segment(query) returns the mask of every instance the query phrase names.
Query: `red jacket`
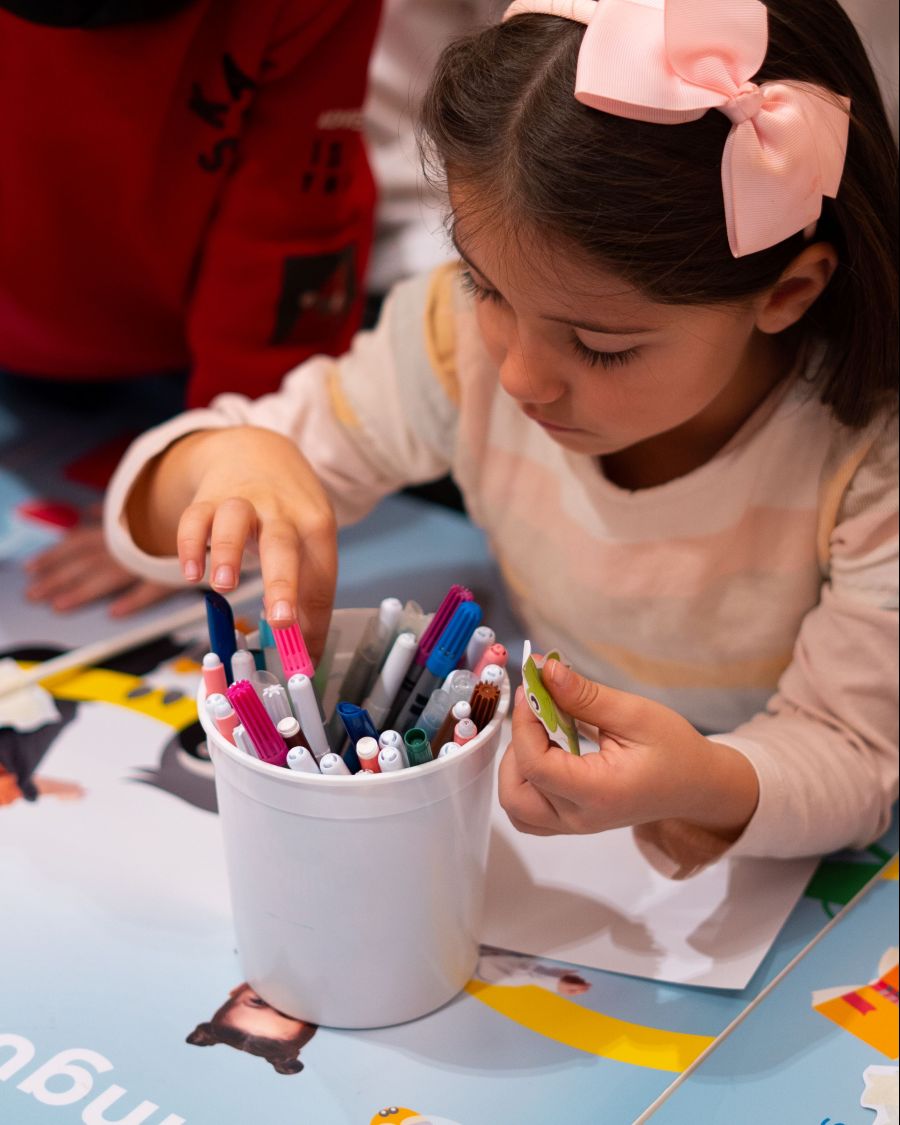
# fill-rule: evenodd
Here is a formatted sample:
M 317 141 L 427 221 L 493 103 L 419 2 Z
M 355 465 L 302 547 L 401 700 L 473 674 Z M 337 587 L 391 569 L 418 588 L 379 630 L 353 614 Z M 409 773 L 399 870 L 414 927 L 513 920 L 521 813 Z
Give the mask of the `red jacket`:
M 359 130 L 367 64 L 380 10 L 378 0 L 194 0 L 161 19 L 89 29 L 50 27 L 0 11 L 0 369 L 59 378 L 112 378 L 189 368 L 189 405 L 201 405 L 222 390 L 239 390 L 254 397 L 277 386 L 286 370 L 315 352 L 344 352 L 360 319 L 375 194 Z

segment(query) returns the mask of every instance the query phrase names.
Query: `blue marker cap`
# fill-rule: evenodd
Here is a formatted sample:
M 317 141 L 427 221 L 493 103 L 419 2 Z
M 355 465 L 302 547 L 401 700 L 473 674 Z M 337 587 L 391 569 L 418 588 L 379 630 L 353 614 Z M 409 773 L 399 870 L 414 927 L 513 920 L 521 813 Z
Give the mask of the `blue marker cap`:
M 237 648 L 235 636 L 235 627 L 233 613 L 230 605 L 224 597 L 215 591 L 208 591 L 205 595 L 206 611 L 210 642 L 210 649 L 218 655 L 224 667 L 228 684 L 233 682 L 231 671 L 231 659 Z
M 336 709 L 349 738 L 349 745 L 343 756 L 345 762 L 353 774 L 361 769 L 356 751 L 356 744 L 362 737 L 373 737 L 378 740 L 378 732 L 371 720 L 368 711 L 354 704 L 347 702 L 339 702 Z
M 429 657 L 426 666 L 429 672 L 442 679 L 456 668 L 475 629 L 481 621 L 482 613 L 480 605 L 473 601 L 463 601 L 457 607 Z

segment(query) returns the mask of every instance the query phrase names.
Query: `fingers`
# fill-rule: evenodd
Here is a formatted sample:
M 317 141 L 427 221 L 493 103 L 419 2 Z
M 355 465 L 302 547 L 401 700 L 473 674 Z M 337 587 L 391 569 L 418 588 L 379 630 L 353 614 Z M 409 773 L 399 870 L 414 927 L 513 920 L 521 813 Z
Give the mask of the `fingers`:
M 555 797 L 577 802 L 582 791 L 584 780 L 584 763 L 581 758 L 551 743 L 543 726 L 523 698 L 518 698 L 513 713 L 512 724 L 513 746 L 517 765 L 523 779 L 539 790 L 550 799 Z
M 273 517 L 261 521 L 259 533 L 259 555 L 264 581 L 264 602 L 267 621 L 274 627 L 286 627 L 296 620 L 298 599 L 298 587 L 301 564 L 301 540 L 296 526 L 290 521 L 281 517 Z
M 247 539 L 256 532 L 257 514 L 253 504 L 241 497 L 231 497 L 217 503 L 210 501 L 198 501 L 186 508 L 179 522 L 177 534 L 177 550 L 182 572 L 188 581 L 196 582 L 202 578 L 206 568 L 207 545 L 209 545 L 210 585 L 223 594 L 234 590 L 238 584 L 243 554 Z
M 498 776 L 498 794 L 500 803 L 514 827 L 520 832 L 537 835 L 552 835 L 559 831 L 559 821 L 555 809 L 547 797 L 525 780 L 518 767 L 514 747 L 511 743 L 501 760 Z
M 555 701 L 573 717 L 585 721 L 613 734 L 634 734 L 636 726 L 641 720 L 649 701 L 633 694 L 613 689 L 582 676 L 557 660 L 549 659 L 542 670 L 542 680 Z
M 259 550 L 265 585 L 264 597 L 267 618 L 274 627 L 282 627 L 298 620 L 313 659 L 317 659 L 324 648 L 333 603 L 337 574 L 337 533 L 332 514 L 328 512 L 304 513 L 300 527 L 283 518 L 266 518 L 260 523 Z
M 123 589 L 134 581 L 134 576 L 113 560 L 103 548 L 96 548 L 90 551 L 78 551 L 73 558 L 68 558 L 62 553 L 53 567 L 42 574 L 41 578 L 30 585 L 26 591 L 27 598 L 34 601 L 48 601 L 54 610 L 63 612 L 77 608 L 95 599 L 109 595 Z
M 24 565 L 26 572 L 36 576 L 42 576 L 53 570 L 62 562 L 70 562 L 76 555 L 95 552 L 105 543 L 101 527 L 85 527 L 70 531 L 58 542 L 46 550 L 28 559 Z
M 110 606 L 109 611 L 111 617 L 118 618 L 125 617 L 147 608 L 172 596 L 175 592 L 173 588 L 156 583 L 138 581 Z

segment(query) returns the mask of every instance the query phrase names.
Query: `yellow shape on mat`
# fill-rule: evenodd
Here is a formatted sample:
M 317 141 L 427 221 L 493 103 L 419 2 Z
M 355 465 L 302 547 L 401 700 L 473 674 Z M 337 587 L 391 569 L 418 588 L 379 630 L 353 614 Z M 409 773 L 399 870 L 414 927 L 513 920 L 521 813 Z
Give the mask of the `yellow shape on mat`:
M 679 1073 L 686 1069 L 713 1041 L 713 1037 L 672 1031 L 629 1022 L 588 1009 L 536 985 L 513 986 L 491 985 L 471 979 L 465 988 L 468 993 L 494 1010 L 534 1032 L 578 1050 L 633 1065 Z
M 67 674 L 56 683 L 52 677 L 45 686 L 55 698 L 80 702 L 103 702 L 122 707 L 158 720 L 178 731 L 197 721 L 196 701 L 186 696 L 168 703 L 164 703 L 164 691 L 157 689 L 130 698 L 129 693 L 146 685 L 139 677 L 102 668 L 86 667 L 79 671 Z M 23 662 L 22 667 L 29 668 L 32 664 Z
M 898 881 L 898 873 L 900 873 L 900 856 L 895 855 L 879 873 L 881 878 L 893 881 Z

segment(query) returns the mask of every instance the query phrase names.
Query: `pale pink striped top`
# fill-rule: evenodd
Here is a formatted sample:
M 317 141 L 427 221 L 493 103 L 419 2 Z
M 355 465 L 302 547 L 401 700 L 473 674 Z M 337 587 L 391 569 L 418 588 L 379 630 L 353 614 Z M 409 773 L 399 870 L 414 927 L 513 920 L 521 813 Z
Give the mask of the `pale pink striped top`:
M 342 523 L 353 522 L 398 486 L 453 472 L 473 519 L 485 529 L 527 634 L 538 647 L 557 645 L 583 674 L 661 701 L 748 756 L 759 774 L 762 798 L 749 826 L 731 850 L 736 854 L 792 856 L 869 843 L 886 828 L 897 789 L 897 419 L 881 420 L 862 433 L 842 427 L 802 384 L 778 389 L 709 463 L 662 486 L 629 493 L 608 482 L 594 460 L 559 447 L 504 394 L 477 332 L 469 299 L 446 270 L 397 286 L 376 332 L 358 335 L 351 352 L 340 359 L 314 358 L 287 376 L 280 391 L 255 402 L 229 394 L 144 436 L 130 450 L 111 485 L 106 518 L 112 546 L 125 563 L 147 574 L 177 582 L 176 562 L 141 555 L 121 518 L 124 501 L 140 467 L 176 437 L 199 428 L 251 423 L 291 435 L 319 470 Z M 672 823 L 638 832 L 649 858 L 672 874 L 687 874 L 723 852 L 723 842 Z

